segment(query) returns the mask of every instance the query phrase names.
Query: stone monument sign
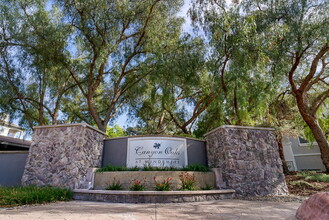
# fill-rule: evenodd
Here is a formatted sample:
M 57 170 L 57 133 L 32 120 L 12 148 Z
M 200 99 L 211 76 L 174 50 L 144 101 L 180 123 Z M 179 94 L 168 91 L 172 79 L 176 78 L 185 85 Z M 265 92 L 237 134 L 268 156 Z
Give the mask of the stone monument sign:
M 159 167 L 175 167 L 180 168 L 188 165 L 187 154 L 187 147 L 185 138 L 159 137 L 142 137 L 138 138 L 128 138 L 127 159 L 127 167 L 142 167 L 146 166 Z

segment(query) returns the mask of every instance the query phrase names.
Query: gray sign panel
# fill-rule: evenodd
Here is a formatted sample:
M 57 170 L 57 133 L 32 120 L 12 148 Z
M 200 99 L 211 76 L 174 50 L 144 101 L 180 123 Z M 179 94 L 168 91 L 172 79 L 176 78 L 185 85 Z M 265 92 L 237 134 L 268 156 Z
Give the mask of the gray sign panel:
M 180 168 L 188 165 L 187 155 L 186 138 L 157 137 L 142 137 L 140 138 L 128 138 L 127 159 L 127 167 L 142 167 L 146 166 L 159 167 L 175 167 Z

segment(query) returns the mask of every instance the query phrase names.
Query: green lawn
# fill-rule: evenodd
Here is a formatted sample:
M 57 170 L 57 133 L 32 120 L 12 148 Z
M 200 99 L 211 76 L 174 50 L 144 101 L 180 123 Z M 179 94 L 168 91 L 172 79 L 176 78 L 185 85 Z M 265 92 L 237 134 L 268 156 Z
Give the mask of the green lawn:
M 49 187 L 24 186 L 26 187 L 0 187 L 0 207 L 8 207 L 24 205 L 29 204 L 36 204 L 53 202 L 58 201 L 67 201 L 72 199 L 72 192 L 68 189 Z

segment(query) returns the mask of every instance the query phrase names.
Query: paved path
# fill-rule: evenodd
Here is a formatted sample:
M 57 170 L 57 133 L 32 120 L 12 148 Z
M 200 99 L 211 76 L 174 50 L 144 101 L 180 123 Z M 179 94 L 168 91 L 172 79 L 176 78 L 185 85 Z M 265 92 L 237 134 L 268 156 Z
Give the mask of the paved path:
M 295 202 L 274 202 L 234 200 L 220 200 L 218 201 L 212 201 L 189 203 L 152 204 L 123 204 L 95 202 L 79 201 L 61 202 L 44 205 L 30 206 L 11 209 L 0 209 L 0 220 L 35 220 L 39 219 L 52 220 L 82 220 L 123 219 L 131 220 L 135 219 L 146 220 L 150 219 L 155 220 L 180 219 L 180 220 L 191 219 L 195 219 L 238 220 L 271 220 L 286 219 L 293 220 L 297 209 L 301 203 Z

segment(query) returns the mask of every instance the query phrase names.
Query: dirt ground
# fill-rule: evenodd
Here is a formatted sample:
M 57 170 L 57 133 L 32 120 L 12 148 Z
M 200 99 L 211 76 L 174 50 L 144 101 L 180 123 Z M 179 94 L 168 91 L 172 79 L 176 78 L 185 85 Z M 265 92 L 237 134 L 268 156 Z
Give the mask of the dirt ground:
M 302 196 L 310 196 L 316 193 L 321 192 L 328 192 L 329 190 L 329 182 L 321 182 L 309 180 L 307 180 L 303 177 L 295 175 L 298 173 L 294 172 L 293 173 L 287 174 L 286 177 L 286 181 L 288 186 L 289 192 L 291 195 Z M 300 184 L 291 184 L 297 181 L 301 181 Z

